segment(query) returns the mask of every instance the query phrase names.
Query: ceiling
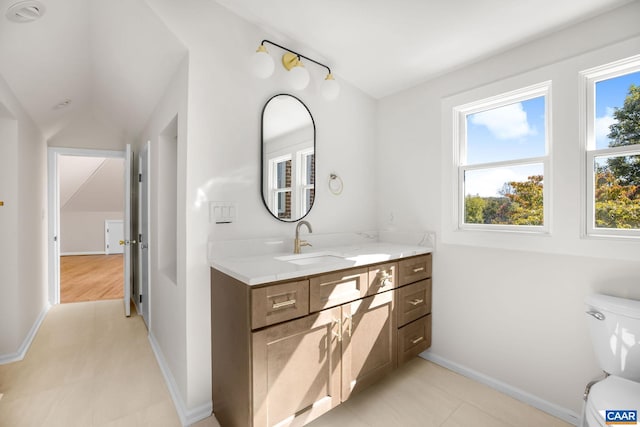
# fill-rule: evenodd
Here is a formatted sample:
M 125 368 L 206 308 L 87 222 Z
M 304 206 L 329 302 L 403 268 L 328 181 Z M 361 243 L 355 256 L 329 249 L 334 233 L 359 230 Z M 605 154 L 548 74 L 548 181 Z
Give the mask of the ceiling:
M 308 56 L 326 63 L 332 68 L 337 78 L 351 83 L 373 97 L 380 98 L 627 3 L 632 0 L 441 0 L 323 0 L 216 0 L 223 6 L 265 30 L 265 34 Z M 46 6 L 46 13 L 40 20 L 30 23 L 13 23 L 4 18 L 4 11 L 18 0 L 0 0 L 0 74 L 48 139 L 88 112 L 129 141 L 139 135 L 187 50 L 153 12 L 148 3 L 157 0 L 41 0 Z M 198 7 L 199 1 L 182 0 L 187 6 Z M 71 103 L 61 108 L 55 107 L 67 100 Z
M 41 0 L 47 10 L 40 20 L 29 23 L 13 23 L 4 18 L 5 10 L 18 0 L 0 0 L 0 74 L 6 81 L 27 112 L 31 116 L 47 138 L 52 137 L 81 113 L 91 112 L 104 123 L 113 128 L 126 139 L 134 138 L 140 133 L 185 54 L 186 50 L 158 18 L 144 0 Z M 65 108 L 55 108 L 66 100 L 72 101 Z
M 430 79 L 625 4 L 630 0 L 404 0 L 325 0 L 321 1 L 279 0 L 216 0 L 221 4 L 239 15 L 290 43 L 287 47 L 293 49 L 312 48 L 313 52 L 306 50 L 299 52 L 328 65 L 336 76 L 351 83 L 373 97 L 379 98 L 416 85 Z

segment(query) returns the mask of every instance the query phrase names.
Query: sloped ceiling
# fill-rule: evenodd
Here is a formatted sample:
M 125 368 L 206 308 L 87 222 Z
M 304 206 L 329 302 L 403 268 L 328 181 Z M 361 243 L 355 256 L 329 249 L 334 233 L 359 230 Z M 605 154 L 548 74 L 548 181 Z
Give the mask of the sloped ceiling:
M 60 212 L 122 212 L 124 208 L 123 204 L 124 198 L 124 160 L 88 157 L 70 156 L 60 156 L 58 164 L 59 169 L 60 201 Z
M 0 74 L 6 81 L 29 114 L 44 133 L 45 137 L 49 138 L 65 127 L 78 113 L 90 110 L 125 138 L 132 139 L 140 133 L 186 52 L 184 47 L 159 19 L 144 0 L 42 0 L 46 7 L 46 12 L 40 20 L 30 23 L 13 23 L 4 18 L 4 11 L 17 0 L 0 0 L 2 15 L 0 19 Z M 69 99 L 71 104 L 61 109 L 55 106 Z
M 636 0 L 544 0 L 528 1 L 506 0 L 348 0 L 301 1 L 297 0 L 208 0 L 218 3 L 265 30 L 265 36 L 273 35 L 277 40 L 330 65 L 338 78 L 349 82 L 373 97 L 383 97 L 528 41 Z M 141 131 L 187 51 L 174 34 L 169 31 L 148 4 L 166 0 L 41 0 L 47 7 L 42 19 L 29 24 L 11 22 L 0 16 L 0 73 L 48 139 L 56 134 L 81 113 L 89 111 L 127 141 L 134 139 Z M 174 0 L 184 7 L 203 8 L 203 0 Z M 0 7 L 3 12 L 18 0 L 0 0 Z M 66 100 L 72 101 L 65 108 L 55 108 Z

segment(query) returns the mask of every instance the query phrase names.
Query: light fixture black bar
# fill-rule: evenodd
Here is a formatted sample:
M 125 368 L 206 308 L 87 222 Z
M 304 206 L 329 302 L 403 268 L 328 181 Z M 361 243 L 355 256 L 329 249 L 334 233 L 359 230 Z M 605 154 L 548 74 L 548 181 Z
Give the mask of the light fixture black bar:
M 288 52 L 292 53 L 296 55 L 297 55 L 299 59 L 301 57 L 327 69 L 328 70 L 328 74 L 331 74 L 331 69 L 327 66 L 312 59 L 297 52 L 282 46 L 278 44 L 265 39 L 266 40 L 262 40 L 261 44 L 262 46 L 265 42 L 277 47 Z

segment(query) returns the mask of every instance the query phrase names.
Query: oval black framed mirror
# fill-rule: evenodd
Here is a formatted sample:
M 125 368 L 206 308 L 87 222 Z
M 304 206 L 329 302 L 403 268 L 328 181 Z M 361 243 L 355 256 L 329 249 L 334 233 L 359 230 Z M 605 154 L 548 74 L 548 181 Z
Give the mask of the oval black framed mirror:
M 278 220 L 289 222 L 297 221 L 306 216 L 313 205 L 315 198 L 315 123 L 307 106 L 297 97 L 287 94 L 278 94 L 269 99 L 265 104 L 262 113 L 261 138 L 262 198 L 267 209 Z

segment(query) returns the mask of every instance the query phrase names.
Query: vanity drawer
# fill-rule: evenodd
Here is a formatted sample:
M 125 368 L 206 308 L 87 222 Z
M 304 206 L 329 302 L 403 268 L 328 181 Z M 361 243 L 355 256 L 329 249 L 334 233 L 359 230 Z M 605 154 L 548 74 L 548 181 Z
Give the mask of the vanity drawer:
M 431 346 L 431 315 L 427 315 L 406 325 L 398 330 L 398 366 L 419 354 Z
M 424 255 L 399 261 L 399 269 L 398 273 L 399 279 L 399 286 L 401 286 L 418 281 L 431 277 L 431 254 Z
M 431 296 L 432 292 L 431 279 L 427 279 L 396 289 L 397 324 L 402 326 L 419 318 L 431 312 Z
M 309 314 L 309 280 L 290 282 L 253 289 L 251 291 L 252 317 L 252 329 L 257 329 L 266 326 L 300 317 Z
M 310 284 L 310 311 L 314 312 L 322 310 L 326 308 L 332 307 L 364 297 L 366 294 L 368 286 L 368 272 L 366 268 L 358 268 L 345 271 L 313 277 L 309 280 Z
M 367 294 L 370 295 L 390 290 L 396 287 L 397 281 L 397 263 L 387 263 L 368 268 L 368 289 Z

